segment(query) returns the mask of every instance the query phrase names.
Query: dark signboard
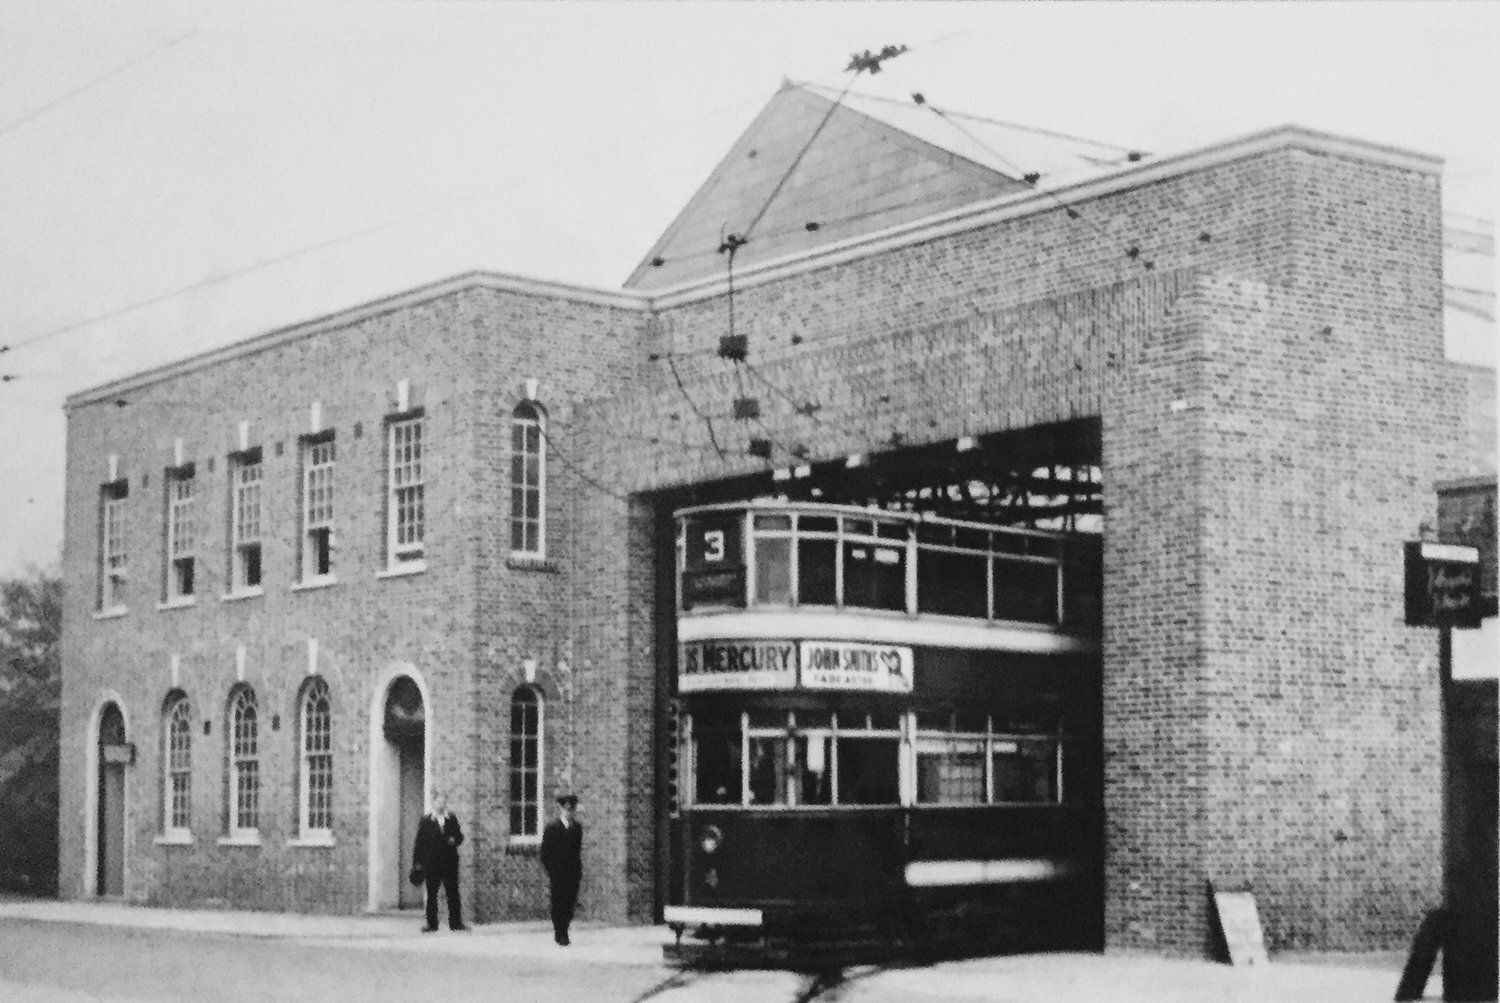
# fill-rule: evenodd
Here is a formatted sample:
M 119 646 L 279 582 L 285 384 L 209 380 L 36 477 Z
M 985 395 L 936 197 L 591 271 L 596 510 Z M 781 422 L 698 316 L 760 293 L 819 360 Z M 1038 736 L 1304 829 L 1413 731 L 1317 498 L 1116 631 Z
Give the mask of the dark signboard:
M 1477 627 L 1481 616 L 1480 569 L 1478 553 L 1474 547 L 1430 542 L 1408 542 L 1404 545 L 1405 565 L 1405 621 L 1408 626 Z
M 712 605 L 738 607 L 745 606 L 745 572 L 743 554 L 743 537 L 744 517 L 742 512 L 710 512 L 684 519 L 685 545 L 685 564 L 681 580 L 681 599 L 683 610 Z
M 1497 571 L 1496 477 L 1491 475 L 1442 482 L 1437 485 L 1437 527 L 1439 540 L 1475 547 L 1479 554 L 1480 591 L 1486 605 L 1484 616 L 1496 616 Z

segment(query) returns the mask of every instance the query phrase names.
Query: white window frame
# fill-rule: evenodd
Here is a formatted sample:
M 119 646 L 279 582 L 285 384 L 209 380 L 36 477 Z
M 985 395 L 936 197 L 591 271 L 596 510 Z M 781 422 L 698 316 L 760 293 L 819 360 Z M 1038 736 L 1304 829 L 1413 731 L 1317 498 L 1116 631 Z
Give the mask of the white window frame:
M 335 522 L 337 510 L 337 455 L 336 440 L 330 436 L 301 442 L 302 488 L 300 551 L 300 581 L 305 584 L 332 582 L 335 576 Z M 327 546 L 327 571 L 321 573 L 318 566 L 321 548 Z
M 263 486 L 264 467 L 259 452 L 234 457 L 231 467 L 231 592 L 235 594 L 253 593 L 261 590 L 264 578 L 262 521 L 264 513 Z M 255 582 L 248 580 L 251 568 L 255 570 Z
M 424 416 L 420 414 L 391 420 L 387 423 L 387 569 L 404 569 L 425 566 L 425 487 L 423 461 Z
M 128 499 L 128 490 L 122 483 L 117 485 L 105 485 L 101 492 L 100 565 L 100 586 L 99 611 L 105 613 L 124 611 L 123 590 L 128 573 L 128 552 L 125 546 L 125 504 Z
M 258 835 L 259 827 L 261 789 L 257 700 L 253 688 L 241 686 L 235 689 L 230 706 L 228 737 L 230 747 L 228 787 L 229 832 L 232 837 L 252 837 Z M 248 789 L 245 774 L 250 774 Z
M 191 704 L 186 696 L 181 696 L 172 701 L 164 713 L 163 742 L 163 807 L 162 830 L 164 835 L 170 838 L 188 838 L 191 832 L 192 729 Z
M 331 696 L 327 682 L 321 678 L 316 678 L 303 689 L 298 708 L 299 733 L 298 740 L 298 829 L 301 838 L 331 838 L 333 814 L 333 760 Z M 326 795 L 326 804 L 319 809 L 320 817 L 315 817 L 312 789 L 315 773 L 321 778 L 320 792 Z M 315 730 L 310 719 L 320 702 L 322 706 L 320 714 L 321 726 Z M 316 826 L 315 821 L 325 823 Z
M 194 599 L 198 588 L 198 577 L 196 563 L 196 471 L 190 466 L 168 471 L 166 479 L 167 511 L 165 599 L 169 602 Z M 183 589 L 184 584 L 189 584 L 191 588 Z M 182 574 L 185 565 L 186 577 Z
M 517 765 L 515 756 L 517 739 L 512 726 L 509 751 L 510 757 L 507 779 L 510 785 L 509 790 L 514 790 L 516 775 L 522 776 L 522 790 L 526 789 L 524 777 L 533 774 L 535 799 L 510 800 L 511 840 L 517 842 L 539 841 L 541 837 L 543 822 L 542 801 L 543 779 L 545 775 L 545 700 L 541 692 L 534 686 L 522 686 L 513 691 L 511 701 L 511 726 L 515 724 L 515 712 L 518 697 L 524 692 L 531 697 L 530 703 L 535 709 L 535 734 L 521 737 L 521 743 L 535 743 L 535 766 Z M 535 826 L 533 830 L 517 829 L 514 824 L 517 809 L 521 810 L 523 820 L 527 805 L 534 809 Z
M 511 554 L 516 557 L 533 560 L 544 560 L 546 556 L 546 488 L 547 480 L 545 411 L 533 401 L 524 401 L 513 410 L 511 423 L 510 526 Z M 519 502 L 535 498 L 536 514 L 532 517 Z M 528 529 L 535 532 L 535 547 L 526 547 Z M 519 533 L 522 546 L 516 546 Z M 534 439 L 535 450 L 530 449 Z

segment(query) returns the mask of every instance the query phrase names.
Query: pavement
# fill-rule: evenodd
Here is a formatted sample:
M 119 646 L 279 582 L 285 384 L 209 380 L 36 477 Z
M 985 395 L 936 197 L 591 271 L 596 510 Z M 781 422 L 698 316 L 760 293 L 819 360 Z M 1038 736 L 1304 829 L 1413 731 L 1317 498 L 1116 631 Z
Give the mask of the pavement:
M 1204 960 L 1166 958 L 1133 953 L 1020 955 L 963 960 L 918 967 L 861 967 L 847 969 L 810 995 L 808 977 L 786 972 L 667 973 L 661 948 L 673 939 L 667 927 L 575 923 L 572 947 L 556 947 L 546 922 L 479 924 L 466 933 L 419 933 L 420 917 L 409 915 L 326 916 L 220 910 L 169 909 L 119 903 L 0 899 L 0 922 L 87 924 L 236 937 L 296 939 L 305 942 L 337 942 L 344 948 L 490 958 L 566 958 L 571 970 L 582 963 L 662 968 L 665 979 L 650 995 L 658 1003 L 677 1000 L 758 1001 L 770 999 L 813 999 L 857 1003 L 861 1000 L 894 999 L 1028 1003 L 1046 1001 L 1073 1003 L 1370 1003 L 1392 999 L 1404 957 L 1393 952 L 1361 955 L 1277 955 L 1269 965 L 1241 969 Z M 1433 974 L 1425 999 L 1441 1000 L 1441 973 Z

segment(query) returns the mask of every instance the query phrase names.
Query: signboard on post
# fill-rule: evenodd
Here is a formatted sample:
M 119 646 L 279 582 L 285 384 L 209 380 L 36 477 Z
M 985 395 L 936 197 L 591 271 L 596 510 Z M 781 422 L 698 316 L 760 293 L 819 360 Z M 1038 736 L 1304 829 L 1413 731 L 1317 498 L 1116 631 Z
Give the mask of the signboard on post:
M 1408 626 L 1474 628 L 1480 620 L 1480 573 L 1478 551 L 1475 547 L 1422 541 L 1404 544 L 1405 572 L 1405 621 Z

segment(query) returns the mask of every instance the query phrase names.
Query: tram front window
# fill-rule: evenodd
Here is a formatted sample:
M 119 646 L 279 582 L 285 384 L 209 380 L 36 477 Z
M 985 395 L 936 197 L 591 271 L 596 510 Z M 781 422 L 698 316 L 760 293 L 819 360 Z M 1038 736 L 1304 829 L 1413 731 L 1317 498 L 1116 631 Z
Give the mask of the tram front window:
M 695 771 L 694 800 L 700 804 L 741 804 L 742 769 L 741 764 L 741 734 L 738 714 L 729 720 L 706 718 L 693 720 L 693 762 Z
M 847 719 L 841 714 L 838 719 L 837 749 L 837 801 L 841 804 L 872 805 L 900 803 L 900 732 L 892 729 L 898 723 L 893 719 L 888 721 L 881 715 Z
M 992 760 L 994 775 L 994 798 L 996 802 L 1053 802 L 1057 800 L 1056 777 L 1056 742 L 1044 740 L 996 740 L 993 746 Z

